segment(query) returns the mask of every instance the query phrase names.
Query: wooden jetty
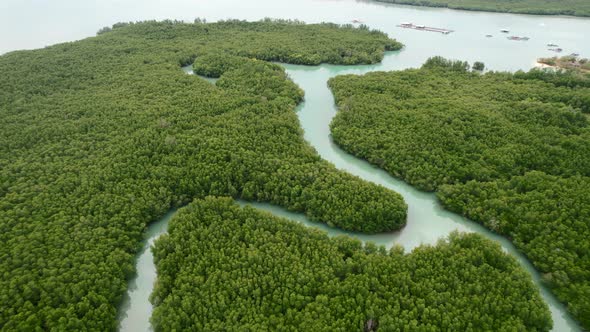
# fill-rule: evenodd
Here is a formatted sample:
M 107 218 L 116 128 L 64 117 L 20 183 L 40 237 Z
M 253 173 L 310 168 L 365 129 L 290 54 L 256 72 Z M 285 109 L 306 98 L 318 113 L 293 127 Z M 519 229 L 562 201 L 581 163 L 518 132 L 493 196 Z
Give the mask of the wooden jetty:
M 412 29 L 423 31 L 436 32 L 444 34 L 448 34 L 455 31 L 451 30 L 442 28 L 430 27 L 422 25 L 416 25 L 412 23 L 402 23 L 396 26 L 398 27 Z

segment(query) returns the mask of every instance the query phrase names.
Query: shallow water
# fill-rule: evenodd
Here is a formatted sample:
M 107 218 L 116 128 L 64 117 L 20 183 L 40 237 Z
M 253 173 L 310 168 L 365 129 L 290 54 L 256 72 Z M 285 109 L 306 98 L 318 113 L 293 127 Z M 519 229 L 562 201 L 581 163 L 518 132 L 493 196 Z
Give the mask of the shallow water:
M 168 224 L 176 210 L 170 210 L 164 217 L 157 221 L 150 224 L 145 234 L 145 239 L 142 243 L 142 247 L 137 256 L 135 267 L 138 273 L 128 282 L 128 290 L 119 309 L 119 327 L 120 331 L 151 331 L 151 325 L 149 321 L 152 311 L 152 306 L 149 301 L 149 297 L 153 289 L 153 286 L 157 276 L 151 247 L 159 236 L 167 232 Z

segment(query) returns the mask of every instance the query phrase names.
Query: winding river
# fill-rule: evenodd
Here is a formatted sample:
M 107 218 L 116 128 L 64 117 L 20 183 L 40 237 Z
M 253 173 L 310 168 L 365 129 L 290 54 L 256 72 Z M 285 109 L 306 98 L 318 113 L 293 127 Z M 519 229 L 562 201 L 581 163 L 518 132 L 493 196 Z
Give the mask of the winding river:
M 401 231 L 371 235 L 347 232 L 322 224 L 311 222 L 303 215 L 270 204 L 239 201 L 243 205 L 249 205 L 301 223 L 307 226 L 322 229 L 332 236 L 345 234 L 363 241 L 370 241 L 388 248 L 395 244 L 402 245 L 407 253 L 420 244 L 433 244 L 453 231 L 475 232 L 499 243 L 505 251 L 515 257 L 530 274 L 550 309 L 554 323 L 554 331 L 582 331 L 563 306 L 541 283 L 540 275 L 526 258 L 505 238 L 489 231 L 482 226 L 458 215 L 445 210 L 440 206 L 434 194 L 422 192 L 366 162 L 346 153 L 333 143 L 329 134 L 329 124 L 337 111 L 331 91 L 327 88 L 327 80 L 333 76 L 345 74 L 360 74 L 377 70 L 389 70 L 388 64 L 397 63 L 391 60 L 398 56 L 400 52 L 392 52 L 387 54 L 382 64 L 363 66 L 337 66 L 333 65 L 309 66 L 283 65 L 291 78 L 305 91 L 305 101 L 298 106 L 298 114 L 305 138 L 323 158 L 331 162 L 338 168 L 360 177 L 368 181 L 382 185 L 401 194 L 408 205 L 408 215 L 407 224 Z M 150 248 L 156 238 L 165 232 L 173 211 L 162 219 L 150 225 L 136 264 L 137 276 L 130 281 L 128 293 L 120 310 L 120 331 L 151 331 L 149 320 L 152 309 L 149 299 L 156 276 L 154 263 Z M 191 75 L 191 67 L 184 67 L 183 71 Z M 214 84 L 214 80 L 208 80 Z
M 265 17 L 296 18 L 311 22 L 328 21 L 347 24 L 352 18 L 358 18 L 371 27 L 384 31 L 403 42 L 407 46 L 401 51 L 388 53 L 380 64 L 361 66 L 344 66 L 324 65 L 311 67 L 307 66 L 284 65 L 289 75 L 305 92 L 305 101 L 298 106 L 298 115 L 307 140 L 323 158 L 331 162 L 339 168 L 364 179 L 384 186 L 401 194 L 408 205 L 408 222 L 405 228 L 398 232 L 373 235 L 353 234 L 308 221 L 305 217 L 268 204 L 241 202 L 325 231 L 331 235 L 344 234 L 389 247 L 397 243 L 409 251 L 421 244 L 434 244 L 454 230 L 479 233 L 497 242 L 529 272 L 551 310 L 555 331 L 582 331 L 562 305 L 541 283 L 539 274 L 530 263 L 510 242 L 475 223 L 443 209 L 438 203 L 434 194 L 421 192 L 369 164 L 342 151 L 330 139 L 329 124 L 336 112 L 333 97 L 326 84 L 330 77 L 345 74 L 360 74 L 380 70 L 396 70 L 419 66 L 430 56 L 436 55 L 471 61 L 482 61 L 493 70 L 526 70 L 534 65 L 537 57 L 554 55 L 547 48 L 547 43 L 558 43 L 568 54 L 574 52 L 590 57 L 590 41 L 586 33 L 590 28 L 590 19 L 469 12 L 435 8 L 410 7 L 352 0 L 321 1 L 315 0 L 288 1 L 256 0 L 247 5 L 236 0 L 202 1 L 173 0 L 158 16 L 145 15 L 145 11 L 151 8 L 149 3 L 128 20 L 152 18 L 174 18 L 190 20 L 196 16 L 214 20 L 230 17 L 253 20 Z M 151 331 L 149 320 L 152 308 L 149 299 L 156 275 L 150 248 L 155 238 L 166 232 L 171 213 L 149 226 L 143 248 L 137 259 L 137 276 L 129 282 L 129 290 L 120 309 L 120 331 Z M 395 25 L 403 21 L 448 28 L 456 31 L 449 35 L 399 28 Z M 517 35 L 531 37 L 527 42 L 507 40 L 498 30 L 508 28 Z M 188 9 L 196 11 L 187 17 L 186 13 Z M 190 68 L 184 68 L 184 72 L 191 73 Z M 491 39 L 484 36 L 492 33 Z M 176 5 L 176 11 L 169 12 Z

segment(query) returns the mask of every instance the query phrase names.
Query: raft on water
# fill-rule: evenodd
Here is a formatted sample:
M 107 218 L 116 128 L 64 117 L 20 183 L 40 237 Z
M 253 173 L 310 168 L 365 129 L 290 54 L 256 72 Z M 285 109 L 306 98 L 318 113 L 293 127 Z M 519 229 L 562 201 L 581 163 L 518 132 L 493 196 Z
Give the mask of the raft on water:
M 423 25 L 416 25 L 412 23 L 407 23 L 405 22 L 398 25 L 397 26 L 397 27 L 413 29 L 418 30 L 434 32 L 438 32 L 444 34 L 448 34 L 455 31 L 451 30 L 442 28 L 430 27 Z
M 510 40 L 522 41 L 526 41 L 530 39 L 529 37 L 525 37 L 513 36 L 509 36 L 511 37 L 506 37 Z

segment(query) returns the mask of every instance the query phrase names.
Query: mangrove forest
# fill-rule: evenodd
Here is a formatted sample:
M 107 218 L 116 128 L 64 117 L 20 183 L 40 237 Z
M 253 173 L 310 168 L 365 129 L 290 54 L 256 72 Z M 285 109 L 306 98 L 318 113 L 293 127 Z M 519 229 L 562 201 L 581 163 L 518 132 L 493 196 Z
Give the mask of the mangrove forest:
M 572 72 L 534 69 L 528 72 L 504 73 L 471 71 L 468 63 L 435 57 L 430 59 L 419 69 L 370 73 L 363 76 L 349 75 L 333 78 L 329 83 L 340 109 L 331 125 L 333 140 L 345 150 L 426 191 L 436 191 L 441 202 L 447 209 L 464 215 L 507 237 L 531 260 L 558 298 L 565 302 L 571 312 L 586 328 L 590 327 L 590 130 L 588 118 L 590 111 L 590 81 Z

